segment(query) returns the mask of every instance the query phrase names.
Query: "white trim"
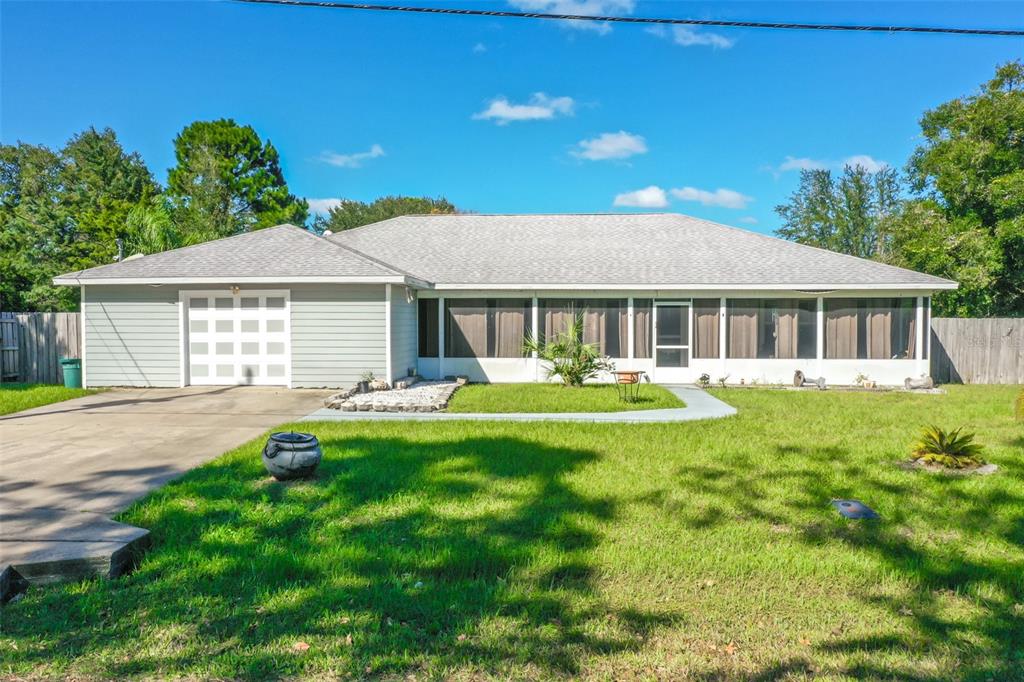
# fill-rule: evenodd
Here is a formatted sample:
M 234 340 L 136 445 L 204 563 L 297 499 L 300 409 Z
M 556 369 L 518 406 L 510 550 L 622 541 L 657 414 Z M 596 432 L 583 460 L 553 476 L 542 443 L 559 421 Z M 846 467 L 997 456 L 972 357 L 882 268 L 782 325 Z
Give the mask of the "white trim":
M 496 289 L 521 290 L 637 290 L 641 288 L 646 290 L 683 291 L 789 291 L 806 296 L 820 292 L 845 291 L 910 290 L 918 291 L 949 290 L 958 288 L 958 283 L 940 281 L 932 283 L 884 283 L 874 284 L 868 283 L 846 284 L 824 283 L 788 284 L 762 283 L 758 284 L 693 284 L 647 283 L 638 287 L 637 283 L 623 284 L 582 284 L 506 283 L 436 283 L 432 286 L 434 290 L 492 290 Z
M 392 284 L 385 284 L 385 341 L 386 355 L 385 364 L 386 380 L 389 385 L 393 382 L 394 378 L 392 374 L 392 323 L 391 319 L 392 307 Z
M 189 360 L 187 339 L 188 327 L 186 305 L 185 290 L 178 290 L 179 340 L 179 387 L 186 387 L 187 378 L 186 367 Z
M 928 374 L 930 374 L 932 359 L 931 338 L 932 302 L 931 297 L 926 297 L 927 303 L 925 310 L 925 325 L 924 329 L 925 337 L 925 345 L 926 353 L 924 358 L 925 362 L 925 366 Z
M 56 285 L 81 285 L 86 282 L 90 285 L 123 285 L 127 284 L 148 285 L 226 284 L 282 284 L 305 283 L 368 283 L 372 284 L 391 283 L 407 284 L 415 287 L 417 282 L 427 284 L 421 280 L 411 277 L 397 275 L 392 276 L 358 277 L 330 276 L 304 276 L 270 277 L 251 276 L 241 277 L 157 277 L 121 278 L 91 278 L 55 277 L 52 282 Z
M 83 388 L 88 388 L 87 377 L 86 357 L 87 353 L 86 332 L 86 307 L 85 284 L 80 284 L 80 332 L 81 356 L 80 360 L 81 364 L 82 384 Z

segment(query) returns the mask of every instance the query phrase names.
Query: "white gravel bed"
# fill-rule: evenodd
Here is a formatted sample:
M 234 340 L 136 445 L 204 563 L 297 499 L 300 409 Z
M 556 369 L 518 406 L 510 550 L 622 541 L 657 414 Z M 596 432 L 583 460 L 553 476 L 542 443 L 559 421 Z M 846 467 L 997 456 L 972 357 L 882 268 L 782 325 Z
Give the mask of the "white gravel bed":
M 455 382 L 431 381 L 420 381 L 410 388 L 378 391 L 362 394 L 355 394 L 347 398 L 340 408 L 345 411 L 434 411 L 446 408 L 450 396 L 459 385 Z

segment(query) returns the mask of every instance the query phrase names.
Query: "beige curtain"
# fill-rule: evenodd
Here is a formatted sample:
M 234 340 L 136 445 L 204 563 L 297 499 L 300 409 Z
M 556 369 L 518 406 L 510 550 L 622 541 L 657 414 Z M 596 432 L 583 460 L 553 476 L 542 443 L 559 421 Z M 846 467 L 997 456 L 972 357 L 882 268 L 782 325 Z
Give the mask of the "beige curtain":
M 574 318 L 572 310 L 568 302 L 555 301 L 545 302 L 543 321 L 543 333 L 548 339 L 552 339 L 559 334 L 565 332 L 572 323 Z
M 718 299 L 694 300 L 694 317 L 695 321 L 694 338 L 694 357 L 702 359 L 720 358 L 719 327 L 720 303 Z
M 867 359 L 890 359 L 892 355 L 892 309 L 887 307 L 875 307 L 868 310 L 866 317 Z
M 857 310 L 855 306 L 849 307 L 837 302 L 837 304 L 827 304 L 825 314 L 825 357 L 829 359 L 855 359 L 857 355 L 858 320 Z
M 525 312 L 520 302 L 516 301 L 514 307 L 510 304 L 503 304 L 500 300 L 495 311 L 495 343 L 496 357 L 509 358 L 523 357 L 522 350 L 525 338 L 526 325 L 525 320 Z
M 916 312 L 914 308 L 910 309 L 909 331 L 906 343 L 905 353 L 904 357 L 908 359 L 916 359 Z
M 798 355 L 798 308 L 780 305 L 777 309 L 777 322 L 775 332 L 775 340 L 774 357 L 778 359 L 795 359 Z
M 727 314 L 728 329 L 727 340 L 728 357 L 739 359 L 757 357 L 757 342 L 758 316 L 756 308 L 741 305 L 737 305 L 734 309 L 729 310 Z
M 644 300 L 634 300 L 634 358 L 645 359 L 651 357 L 651 315 L 652 303 L 650 299 Z
M 587 344 L 597 344 L 600 353 L 605 353 L 604 343 L 607 319 L 603 308 L 586 305 L 593 302 L 584 301 L 583 303 L 586 307 L 582 309 L 584 320 L 584 325 L 583 342 Z M 576 312 L 580 312 L 579 308 Z
M 624 358 L 628 356 L 628 338 L 629 330 L 628 309 L 624 304 L 618 308 L 617 315 L 617 319 L 619 350 L 618 356 Z
M 475 299 L 467 299 L 447 303 L 449 309 L 446 357 L 487 357 L 487 318 L 486 301 Z

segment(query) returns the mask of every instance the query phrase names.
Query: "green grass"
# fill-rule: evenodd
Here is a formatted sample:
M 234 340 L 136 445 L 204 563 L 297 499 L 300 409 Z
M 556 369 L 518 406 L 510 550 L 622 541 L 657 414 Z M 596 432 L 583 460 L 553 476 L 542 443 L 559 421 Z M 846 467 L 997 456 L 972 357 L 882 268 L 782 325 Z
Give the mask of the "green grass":
M 739 408 L 739 416 L 717 421 L 647 425 L 468 422 L 302 423 L 320 436 L 327 455 L 315 481 L 286 484 L 269 481 L 258 459 L 261 441 L 251 442 L 151 495 L 124 514 L 122 520 L 152 529 L 154 546 L 132 577 L 34 589 L 2 612 L 0 675 L 57 678 L 325 678 L 378 676 L 390 678 L 779 679 L 1024 680 L 1024 430 L 1013 418 L 1014 387 L 953 386 L 946 395 L 720 390 L 714 393 Z M 932 423 L 974 430 L 999 474 L 955 477 L 899 468 L 921 426 Z M 828 504 L 835 497 L 860 499 L 882 514 L 877 522 L 844 521 Z
M 625 402 L 619 399 L 616 386 L 608 384 L 590 384 L 580 387 L 568 387 L 561 384 L 470 384 L 457 389 L 450 402 L 447 411 L 463 413 L 505 413 L 512 412 L 537 413 L 594 412 L 609 412 L 683 407 L 684 403 L 668 390 L 658 385 L 646 384 L 640 386 L 638 400 L 634 402 Z
M 0 388 L 0 415 L 8 414 L 21 411 L 40 406 L 89 395 L 97 391 L 90 389 L 72 389 L 57 385 L 16 383 L 1 383 Z

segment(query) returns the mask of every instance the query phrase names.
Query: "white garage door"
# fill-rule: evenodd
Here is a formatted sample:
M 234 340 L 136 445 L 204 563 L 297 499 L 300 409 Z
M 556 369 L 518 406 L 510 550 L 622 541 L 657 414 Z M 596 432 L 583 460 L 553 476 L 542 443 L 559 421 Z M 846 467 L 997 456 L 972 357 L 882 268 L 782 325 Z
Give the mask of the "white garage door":
M 231 385 L 235 384 L 288 385 L 290 378 L 290 336 L 288 291 L 243 291 L 237 294 L 229 292 L 188 292 L 186 300 L 187 308 L 189 384 L 197 385 Z

